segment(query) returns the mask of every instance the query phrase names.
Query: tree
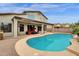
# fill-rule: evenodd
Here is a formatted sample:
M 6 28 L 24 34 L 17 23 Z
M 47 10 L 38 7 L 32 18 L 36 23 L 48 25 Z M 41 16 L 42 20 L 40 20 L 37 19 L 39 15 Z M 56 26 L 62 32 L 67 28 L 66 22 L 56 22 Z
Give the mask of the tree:
M 72 33 L 75 34 L 79 33 L 79 22 L 76 23 L 71 25 L 72 30 L 73 29 Z

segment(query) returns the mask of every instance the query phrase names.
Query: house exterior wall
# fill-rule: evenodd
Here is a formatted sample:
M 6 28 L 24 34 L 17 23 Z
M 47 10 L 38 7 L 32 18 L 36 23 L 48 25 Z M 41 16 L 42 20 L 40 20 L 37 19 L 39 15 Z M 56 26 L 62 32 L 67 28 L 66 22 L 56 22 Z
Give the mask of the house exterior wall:
M 12 25 L 12 32 L 8 32 L 4 33 L 4 36 L 13 36 L 13 30 L 14 32 L 13 27 L 14 29 L 12 18 L 15 16 L 17 16 L 27 18 L 31 15 L 34 15 L 35 19 L 33 19 L 39 21 L 43 22 L 47 22 L 47 20 L 48 19 L 44 18 L 45 17 L 38 13 L 26 13 L 28 14 L 19 15 L 0 15 L 0 27 L 1 25 L 2 21 L 5 25 L 11 23 Z M 20 32 L 18 27 L 18 34 L 20 35 L 21 34 L 25 34 L 25 33 L 27 29 L 27 24 L 24 24 L 24 32 Z
M 26 13 L 27 17 L 27 18 L 32 15 L 33 15 L 35 19 L 32 20 L 34 20 L 43 22 L 47 22 L 47 19 L 39 13 Z
M 12 32 L 10 32 L 4 33 L 4 36 L 12 36 L 13 34 L 12 35 L 13 29 L 13 21 L 12 23 L 11 18 L 14 16 L 10 15 L 7 15 L 3 16 L 5 15 L 0 15 L 0 27 L 2 22 L 5 24 L 11 23 L 12 25 Z
M 40 14 L 38 16 L 40 21 L 43 22 L 47 22 L 47 19 L 43 16 Z
M 52 27 L 52 25 L 47 25 L 47 31 L 52 32 L 53 25 Z
M 5 25 L 11 23 L 12 25 L 12 32 L 8 32 L 4 33 L 4 36 L 12 36 L 13 34 L 13 21 L 11 20 L 14 16 L 25 17 L 25 15 L 0 15 L 0 27 L 1 25 L 2 21 Z

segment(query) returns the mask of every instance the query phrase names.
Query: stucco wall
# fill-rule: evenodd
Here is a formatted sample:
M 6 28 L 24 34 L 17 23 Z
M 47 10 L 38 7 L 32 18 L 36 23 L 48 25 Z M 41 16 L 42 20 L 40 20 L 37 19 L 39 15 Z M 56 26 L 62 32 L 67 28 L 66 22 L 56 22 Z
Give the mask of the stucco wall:
M 23 18 L 28 18 L 29 15 L 34 15 L 35 17 L 34 21 L 35 20 L 43 22 L 47 22 L 47 20 L 48 19 L 44 18 L 45 17 L 38 13 L 28 13 L 25 15 L 0 15 L 0 26 L 2 22 L 5 24 L 11 23 L 12 25 L 12 32 L 10 32 L 4 33 L 4 36 L 13 36 L 13 21 L 11 20 L 14 16 L 25 17 Z M 25 34 L 25 33 L 27 29 L 27 25 L 24 24 L 24 32 L 22 32 L 18 31 L 19 34 Z
M 28 17 L 28 16 L 32 15 L 35 16 L 35 19 L 32 20 L 35 20 L 43 22 L 47 22 L 47 19 L 39 13 L 27 13 L 27 19 Z
M 25 17 L 27 16 L 24 15 L 0 15 L 0 26 L 2 22 L 5 24 L 11 23 L 12 25 L 12 32 L 10 32 L 4 33 L 4 36 L 13 36 L 13 21 L 11 20 L 14 16 Z
M 0 26 L 2 22 L 5 24 L 11 23 L 13 27 L 13 22 L 12 24 L 11 18 L 14 16 L 10 15 L 11 16 L 7 15 L 0 15 Z M 12 36 L 14 34 L 12 34 L 13 30 L 12 31 L 12 32 L 10 32 L 4 33 L 4 36 Z M 12 26 L 12 30 L 13 28 Z
M 52 32 L 53 30 L 53 26 L 51 25 L 47 25 L 47 31 Z

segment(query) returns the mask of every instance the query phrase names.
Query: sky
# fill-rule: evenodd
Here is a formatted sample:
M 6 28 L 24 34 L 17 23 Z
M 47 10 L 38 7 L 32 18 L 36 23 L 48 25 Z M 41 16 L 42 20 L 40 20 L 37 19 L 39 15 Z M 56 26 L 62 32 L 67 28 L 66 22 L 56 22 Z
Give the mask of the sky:
M 79 21 L 79 3 L 0 3 L 0 13 L 22 13 L 24 11 L 33 11 L 31 10 L 36 11 L 41 11 L 48 19 L 48 23 L 74 23 Z

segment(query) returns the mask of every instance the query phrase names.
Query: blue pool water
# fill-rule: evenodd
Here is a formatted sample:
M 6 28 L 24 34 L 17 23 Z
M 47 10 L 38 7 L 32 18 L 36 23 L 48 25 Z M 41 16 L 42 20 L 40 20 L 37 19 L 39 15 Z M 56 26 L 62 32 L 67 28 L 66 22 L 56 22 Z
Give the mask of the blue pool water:
M 69 45 L 71 44 L 70 40 L 72 39 L 72 35 L 70 34 L 48 34 L 50 35 L 46 35 L 41 37 L 32 38 L 26 41 L 27 44 L 31 47 L 38 50 L 45 51 L 53 51 L 51 52 L 56 51 L 61 51 L 66 50 Z

